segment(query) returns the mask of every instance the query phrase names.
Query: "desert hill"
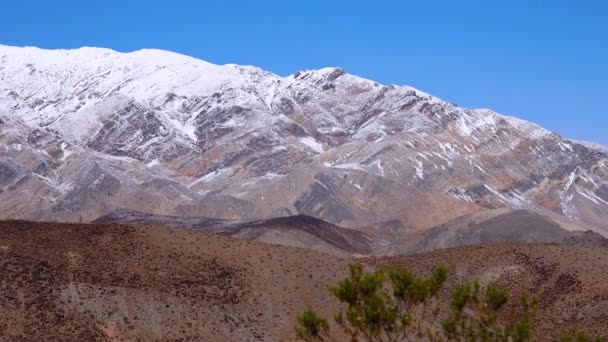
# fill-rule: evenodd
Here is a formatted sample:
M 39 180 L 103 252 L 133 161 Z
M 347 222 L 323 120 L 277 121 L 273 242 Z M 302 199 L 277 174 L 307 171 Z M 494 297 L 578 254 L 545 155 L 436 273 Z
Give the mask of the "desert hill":
M 463 281 L 478 278 L 484 282 L 495 281 L 510 288 L 515 297 L 527 290 L 540 296 L 542 312 L 538 325 L 538 340 L 554 340 L 561 327 L 573 324 L 593 332 L 606 334 L 608 303 L 608 253 L 605 247 L 587 245 L 527 244 L 499 244 L 453 248 L 420 255 L 375 259 L 352 259 L 299 248 L 261 243 L 212 234 L 204 231 L 151 225 L 93 224 L 55 224 L 8 221 L 0 223 L 0 273 L 2 277 L 0 296 L 0 339 L 6 341 L 70 341 L 74 340 L 101 341 L 179 341 L 196 340 L 219 341 L 288 341 L 293 339 L 293 326 L 296 315 L 308 307 L 313 307 L 328 315 L 336 309 L 336 304 L 327 293 L 326 287 L 344 276 L 347 265 L 355 260 L 370 266 L 406 266 L 423 272 L 438 264 L 448 265 L 452 270 L 452 281 Z

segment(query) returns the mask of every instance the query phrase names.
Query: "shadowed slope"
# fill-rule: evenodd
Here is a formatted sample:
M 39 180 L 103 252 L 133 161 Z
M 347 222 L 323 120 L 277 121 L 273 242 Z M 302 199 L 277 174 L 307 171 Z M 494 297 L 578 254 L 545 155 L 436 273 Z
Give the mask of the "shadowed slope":
M 591 231 L 578 230 L 574 231 L 568 230 L 574 228 L 580 228 L 567 225 L 548 216 L 526 210 L 496 210 L 477 214 L 464 216 L 429 230 L 422 237 L 417 243 L 408 249 L 407 253 L 416 253 L 444 248 L 478 244 L 519 242 L 524 243 L 571 243 L 608 244 L 608 240 L 600 235 Z

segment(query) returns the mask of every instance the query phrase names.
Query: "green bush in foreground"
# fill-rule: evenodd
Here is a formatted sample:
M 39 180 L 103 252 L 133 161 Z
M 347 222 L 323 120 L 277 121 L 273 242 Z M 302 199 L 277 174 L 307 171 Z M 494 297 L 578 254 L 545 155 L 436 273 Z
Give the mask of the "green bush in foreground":
M 520 342 L 532 340 L 534 319 L 537 313 L 537 300 L 530 296 L 523 296 L 521 304 L 521 313 L 510 322 L 498 322 L 498 314 L 508 301 L 509 294 L 506 289 L 493 285 L 482 288 L 478 282 L 468 283 L 455 288 L 448 302 L 437 294 L 448 277 L 448 270 L 443 267 L 436 268 L 429 277 L 416 276 L 406 269 L 377 270 L 370 272 L 365 272 L 360 264 L 350 265 L 350 275 L 328 290 L 345 306 L 333 317 L 336 323 L 351 341 L 402 341 L 417 340 L 440 341 L 497 341 Z M 334 341 L 338 339 L 331 334 L 329 321 L 311 310 L 306 310 L 297 320 L 296 334 L 298 338 L 307 341 Z M 598 338 L 592 338 L 576 330 L 563 332 L 561 340 L 565 342 L 583 342 L 602 341 Z M 443 319 L 439 319 L 441 311 Z

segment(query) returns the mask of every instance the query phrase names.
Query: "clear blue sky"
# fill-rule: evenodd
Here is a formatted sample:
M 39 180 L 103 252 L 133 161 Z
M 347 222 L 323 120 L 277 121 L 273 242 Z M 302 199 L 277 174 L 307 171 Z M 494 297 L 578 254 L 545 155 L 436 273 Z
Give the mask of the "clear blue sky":
M 82 46 L 98 46 L 127 51 L 143 48 L 160 48 L 187 54 L 215 63 L 252 64 L 285 76 L 302 68 L 340 66 L 349 72 L 385 83 L 407 84 L 467 107 L 483 107 L 534 121 L 569 138 L 582 139 L 608 144 L 608 0 L 548 1 L 524 0 L 446 1 L 321 1 L 313 0 L 291 1 L 167 1 L 133 0 L 77 1 L 15 0 L 3 2 L 0 11 L 0 43 L 10 45 L 32 45 L 47 48 L 74 48 Z

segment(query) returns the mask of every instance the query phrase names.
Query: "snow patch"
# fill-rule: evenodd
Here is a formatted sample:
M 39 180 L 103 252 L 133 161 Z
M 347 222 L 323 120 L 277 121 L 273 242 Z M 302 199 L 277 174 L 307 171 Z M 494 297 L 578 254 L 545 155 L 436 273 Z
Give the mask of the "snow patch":
M 207 183 L 205 182 L 210 182 L 217 178 L 221 176 L 227 175 L 232 172 L 232 168 L 221 168 L 223 169 L 218 169 L 211 172 L 196 180 L 189 185 L 193 186 L 202 182 Z
M 577 220 L 577 211 L 573 204 L 573 200 L 574 196 L 573 194 L 568 194 L 568 191 L 572 186 L 575 182 L 577 177 L 576 174 L 576 170 L 571 173 L 567 182 L 564 188 L 560 193 L 560 206 L 564 215 L 572 219 Z
M 314 151 L 318 153 L 322 153 L 324 152 L 323 145 L 311 137 L 305 137 L 300 139 L 300 142 L 312 149 Z
M 469 195 L 467 193 L 463 188 L 458 187 L 453 189 L 448 192 L 449 195 L 455 198 L 469 202 L 473 202 L 473 198 Z
M 423 165 L 422 161 L 416 160 L 415 159 L 416 164 L 417 164 L 415 168 L 416 172 L 416 177 L 420 179 L 424 179 L 424 172 Z
M 183 123 L 176 119 L 166 116 L 167 120 L 173 125 L 174 129 L 182 134 L 191 140 L 195 142 L 197 141 L 197 137 L 195 133 L 196 129 L 196 128 L 192 122 L 187 122 Z
M 531 138 L 538 139 L 550 134 L 551 132 L 534 123 L 524 120 L 510 116 L 498 114 L 494 114 L 503 119 L 516 129 L 523 133 Z
M 150 168 L 160 164 L 159 160 L 157 159 L 155 159 L 146 164 L 146 166 Z
M 74 153 L 74 152 L 67 149 L 68 145 L 66 142 L 62 142 L 60 146 L 60 147 L 62 151 L 62 156 L 61 160 L 63 161 L 67 159 L 68 157 Z
M 344 163 L 346 164 L 328 165 L 333 168 L 343 169 L 347 169 L 363 171 L 367 171 L 361 164 L 355 163 Z

